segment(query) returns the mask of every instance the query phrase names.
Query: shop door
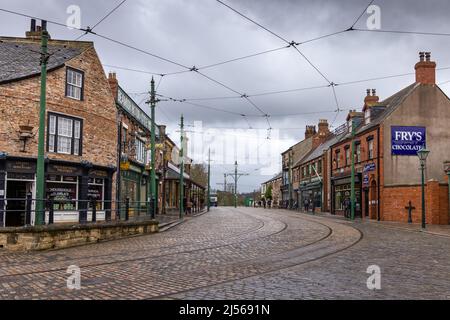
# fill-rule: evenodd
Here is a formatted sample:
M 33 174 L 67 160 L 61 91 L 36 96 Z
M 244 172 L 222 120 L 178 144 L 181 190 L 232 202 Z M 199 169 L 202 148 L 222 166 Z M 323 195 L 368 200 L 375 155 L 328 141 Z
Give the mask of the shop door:
M 7 181 L 7 202 L 5 224 L 6 227 L 19 227 L 25 225 L 25 206 L 26 202 L 27 186 L 28 182 L 22 181 Z

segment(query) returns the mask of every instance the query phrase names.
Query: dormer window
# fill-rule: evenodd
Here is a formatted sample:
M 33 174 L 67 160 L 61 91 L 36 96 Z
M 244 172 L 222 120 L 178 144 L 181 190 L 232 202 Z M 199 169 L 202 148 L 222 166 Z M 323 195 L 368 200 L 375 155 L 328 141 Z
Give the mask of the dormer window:
M 348 130 L 351 134 L 352 131 L 353 121 L 351 118 L 349 121 L 348 119 L 347 126 L 348 126 Z
M 365 112 L 365 124 L 370 124 L 371 120 L 371 115 L 370 108 L 366 108 L 368 109 Z

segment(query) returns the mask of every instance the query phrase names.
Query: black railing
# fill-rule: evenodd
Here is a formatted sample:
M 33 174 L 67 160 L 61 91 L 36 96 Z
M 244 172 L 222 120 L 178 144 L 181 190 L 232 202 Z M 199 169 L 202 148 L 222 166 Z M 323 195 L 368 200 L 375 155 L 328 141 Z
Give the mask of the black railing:
M 0 198 L 0 227 L 18 227 L 34 225 L 32 217 L 39 215 L 43 216 L 45 225 L 50 225 L 56 222 L 61 223 L 95 223 L 99 221 L 142 221 L 155 219 L 153 212 L 154 201 L 140 202 L 136 201 L 132 201 L 128 198 L 123 201 L 105 200 L 100 201 L 95 199 L 87 200 L 67 200 L 47 199 L 43 200 L 35 199 L 30 194 L 25 198 Z M 44 210 L 36 210 L 36 203 L 43 202 Z

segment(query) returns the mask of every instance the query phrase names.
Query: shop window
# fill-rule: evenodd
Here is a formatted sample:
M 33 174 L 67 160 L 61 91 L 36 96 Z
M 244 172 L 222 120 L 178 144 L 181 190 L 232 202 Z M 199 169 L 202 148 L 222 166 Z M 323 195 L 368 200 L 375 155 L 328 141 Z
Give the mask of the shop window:
M 88 199 L 91 200 L 95 200 L 96 202 L 96 209 L 99 210 L 103 210 L 104 206 L 104 179 L 95 178 L 91 178 L 89 179 L 88 188 Z M 89 209 L 92 209 L 92 204 L 93 203 L 89 202 Z
M 47 177 L 46 190 L 46 198 L 54 201 L 53 208 L 56 211 L 66 211 L 77 210 L 78 186 L 78 177 L 55 175 L 51 175 Z
M 66 96 L 77 100 L 83 100 L 84 82 L 84 73 L 81 71 L 76 70 L 71 68 L 67 68 L 66 77 Z
M 80 157 L 81 153 L 82 122 L 83 121 L 72 117 L 65 116 L 49 113 L 48 126 L 48 152 L 76 155 Z

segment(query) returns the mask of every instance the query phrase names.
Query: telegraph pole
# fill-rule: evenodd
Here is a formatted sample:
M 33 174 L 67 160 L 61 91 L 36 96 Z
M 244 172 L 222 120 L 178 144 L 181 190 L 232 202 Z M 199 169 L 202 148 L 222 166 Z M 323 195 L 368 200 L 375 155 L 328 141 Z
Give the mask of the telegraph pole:
M 355 207 L 356 203 L 355 194 L 355 136 L 356 132 L 355 123 L 354 119 L 352 119 L 352 133 L 351 158 L 351 164 L 352 162 L 351 171 L 351 220 L 355 220 Z
M 38 141 L 37 175 L 36 184 L 36 200 L 35 225 L 45 225 L 45 215 L 44 211 L 45 207 L 44 203 L 45 173 L 45 151 L 44 147 L 45 143 L 45 125 L 46 103 L 46 87 L 48 55 L 48 42 L 49 36 L 46 27 L 46 22 L 42 20 L 41 49 L 41 77 L 40 100 L 39 126 Z
M 209 213 L 210 209 L 210 199 L 211 195 L 210 190 L 211 186 L 210 183 L 210 177 L 211 171 L 210 172 L 211 155 L 211 151 L 209 148 L 208 159 L 208 189 L 207 210 Z
M 151 85 L 151 96 L 150 100 L 151 116 L 151 205 L 152 203 L 151 214 L 153 220 L 155 218 L 156 210 L 156 197 L 157 199 L 156 190 L 156 179 L 155 148 L 156 150 L 155 141 L 155 136 L 156 132 L 155 127 L 155 107 L 156 103 L 155 82 L 152 76 Z
M 180 124 L 181 132 L 181 137 L 180 158 L 181 163 L 180 174 L 180 211 L 179 215 L 180 219 L 182 219 L 184 211 L 184 202 L 183 204 L 184 196 L 184 152 L 183 148 L 184 140 L 184 118 L 182 114 L 181 116 L 181 120 Z

